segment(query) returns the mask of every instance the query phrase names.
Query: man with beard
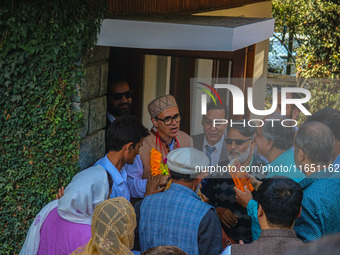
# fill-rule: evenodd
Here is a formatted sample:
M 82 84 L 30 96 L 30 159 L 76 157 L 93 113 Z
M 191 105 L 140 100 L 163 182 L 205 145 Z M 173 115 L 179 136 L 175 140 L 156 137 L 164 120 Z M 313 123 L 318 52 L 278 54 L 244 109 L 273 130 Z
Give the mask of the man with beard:
M 208 183 L 202 191 L 209 199 L 209 203 L 215 207 L 223 228 L 229 237 L 236 241 L 242 240 L 251 241 L 252 239 L 251 226 L 251 220 L 247 213 L 247 210 L 238 204 L 235 198 L 234 186 L 235 185 L 229 173 L 225 173 L 222 178 L 218 178 L 210 179 Z M 247 169 L 260 170 L 264 162 L 260 159 L 253 156 L 253 152 L 255 147 L 255 136 L 256 128 L 249 126 L 247 120 L 241 120 L 236 124 L 228 128 L 227 133 L 227 137 L 224 142 L 227 144 L 228 156 L 228 160 L 230 161 L 236 158 L 240 161 L 241 165 L 245 167 L 250 167 Z M 253 171 L 252 174 L 261 179 L 265 177 L 260 171 Z M 220 165 L 227 165 L 229 161 L 225 161 Z
M 111 81 L 108 86 L 107 93 L 107 127 L 118 117 L 124 115 L 126 115 L 130 114 L 132 101 L 132 91 L 126 81 L 121 79 Z

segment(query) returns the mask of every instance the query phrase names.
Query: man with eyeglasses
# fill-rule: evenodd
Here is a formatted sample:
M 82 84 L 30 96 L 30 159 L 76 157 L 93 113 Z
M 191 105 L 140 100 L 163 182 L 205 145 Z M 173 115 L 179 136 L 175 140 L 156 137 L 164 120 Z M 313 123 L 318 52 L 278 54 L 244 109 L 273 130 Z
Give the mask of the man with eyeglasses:
M 207 114 L 202 116 L 202 124 L 204 132 L 205 133 L 192 136 L 194 143 L 194 147 L 204 152 L 208 156 L 209 160 L 209 165 L 214 166 L 219 163 L 228 159 L 228 155 L 227 148 L 224 138 L 226 128 L 228 124 L 223 124 L 213 125 L 214 119 L 227 119 L 227 112 L 225 106 L 215 105 L 214 102 L 209 102 L 207 106 Z
M 202 192 L 209 198 L 209 203 L 215 207 L 223 228 L 227 235 L 232 239 L 237 242 L 241 240 L 248 242 L 252 241 L 251 224 L 251 220 L 247 213 L 247 210 L 237 203 L 235 199 L 235 193 L 234 189 L 235 185 L 233 180 L 229 173 L 223 173 L 223 176 L 219 175 L 214 176 L 217 178 L 210 179 L 207 185 L 203 188 Z M 228 158 L 229 159 L 219 164 L 222 166 L 228 165 L 229 161 L 237 158 L 242 166 L 251 168 L 260 171 L 253 171 L 253 175 L 261 179 L 265 177 L 261 172 L 261 166 L 265 163 L 260 159 L 254 156 L 253 155 L 255 144 L 255 136 L 256 128 L 249 126 L 247 120 L 240 120 L 236 123 L 242 123 L 228 127 L 227 134 L 225 141 L 228 153 Z
M 126 81 L 121 79 L 117 79 L 109 83 L 107 93 L 107 122 L 108 126 L 118 117 L 123 115 L 127 115 L 130 114 L 131 110 L 132 100 L 132 92 L 133 92 Z
M 150 131 L 151 135 L 145 139 L 140 151 L 140 156 L 143 166 L 143 178 L 149 178 L 151 175 L 151 165 L 150 161 L 151 155 L 151 151 L 153 148 L 162 154 L 161 163 L 166 163 L 167 154 L 174 149 L 182 147 L 191 147 L 192 143 L 192 140 L 190 136 L 184 132 L 179 130 L 180 126 L 181 116 L 175 98 L 171 95 L 166 95 L 157 98 L 148 104 L 148 111 L 150 115 L 153 126 Z

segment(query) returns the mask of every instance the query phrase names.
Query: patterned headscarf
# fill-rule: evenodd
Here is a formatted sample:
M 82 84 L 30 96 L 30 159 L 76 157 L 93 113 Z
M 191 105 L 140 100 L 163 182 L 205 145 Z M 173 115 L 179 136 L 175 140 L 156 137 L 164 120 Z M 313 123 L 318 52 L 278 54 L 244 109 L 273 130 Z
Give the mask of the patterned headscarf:
M 79 254 L 83 255 L 90 254 L 96 255 L 127 254 L 134 254 L 131 252 L 134 242 L 134 230 L 136 227 L 136 217 L 134 209 L 130 203 L 124 197 L 119 197 L 110 199 L 103 202 L 96 206 L 93 216 L 91 231 L 92 237 L 85 247 L 80 247 L 71 254 Z

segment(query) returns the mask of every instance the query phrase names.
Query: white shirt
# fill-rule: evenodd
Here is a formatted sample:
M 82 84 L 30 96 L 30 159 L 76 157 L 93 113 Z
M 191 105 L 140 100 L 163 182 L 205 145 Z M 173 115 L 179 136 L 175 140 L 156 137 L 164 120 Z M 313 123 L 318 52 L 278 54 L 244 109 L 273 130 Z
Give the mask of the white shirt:
M 224 140 L 224 134 L 219 141 L 214 145 L 213 145 L 216 149 L 211 154 L 211 165 L 214 166 L 218 164 L 219 162 L 220 157 Z M 203 149 L 202 151 L 205 153 L 206 153 L 206 145 L 210 146 L 212 145 L 209 145 L 206 139 L 206 136 L 204 136 Z
M 112 113 L 107 112 L 107 115 L 106 115 L 110 122 L 110 123 L 114 122 L 116 118 L 111 114 Z

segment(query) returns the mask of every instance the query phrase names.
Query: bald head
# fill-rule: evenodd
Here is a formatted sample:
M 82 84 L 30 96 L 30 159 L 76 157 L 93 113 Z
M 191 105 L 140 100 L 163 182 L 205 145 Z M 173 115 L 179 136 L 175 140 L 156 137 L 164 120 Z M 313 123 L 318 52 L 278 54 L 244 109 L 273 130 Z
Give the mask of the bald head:
M 302 125 L 297 132 L 294 140 L 295 154 L 301 149 L 308 158 L 310 162 L 315 164 L 322 165 L 327 165 L 331 162 L 333 153 L 335 140 L 332 132 L 329 127 L 320 122 L 313 121 L 307 122 Z M 298 164 L 298 162 L 295 163 Z

